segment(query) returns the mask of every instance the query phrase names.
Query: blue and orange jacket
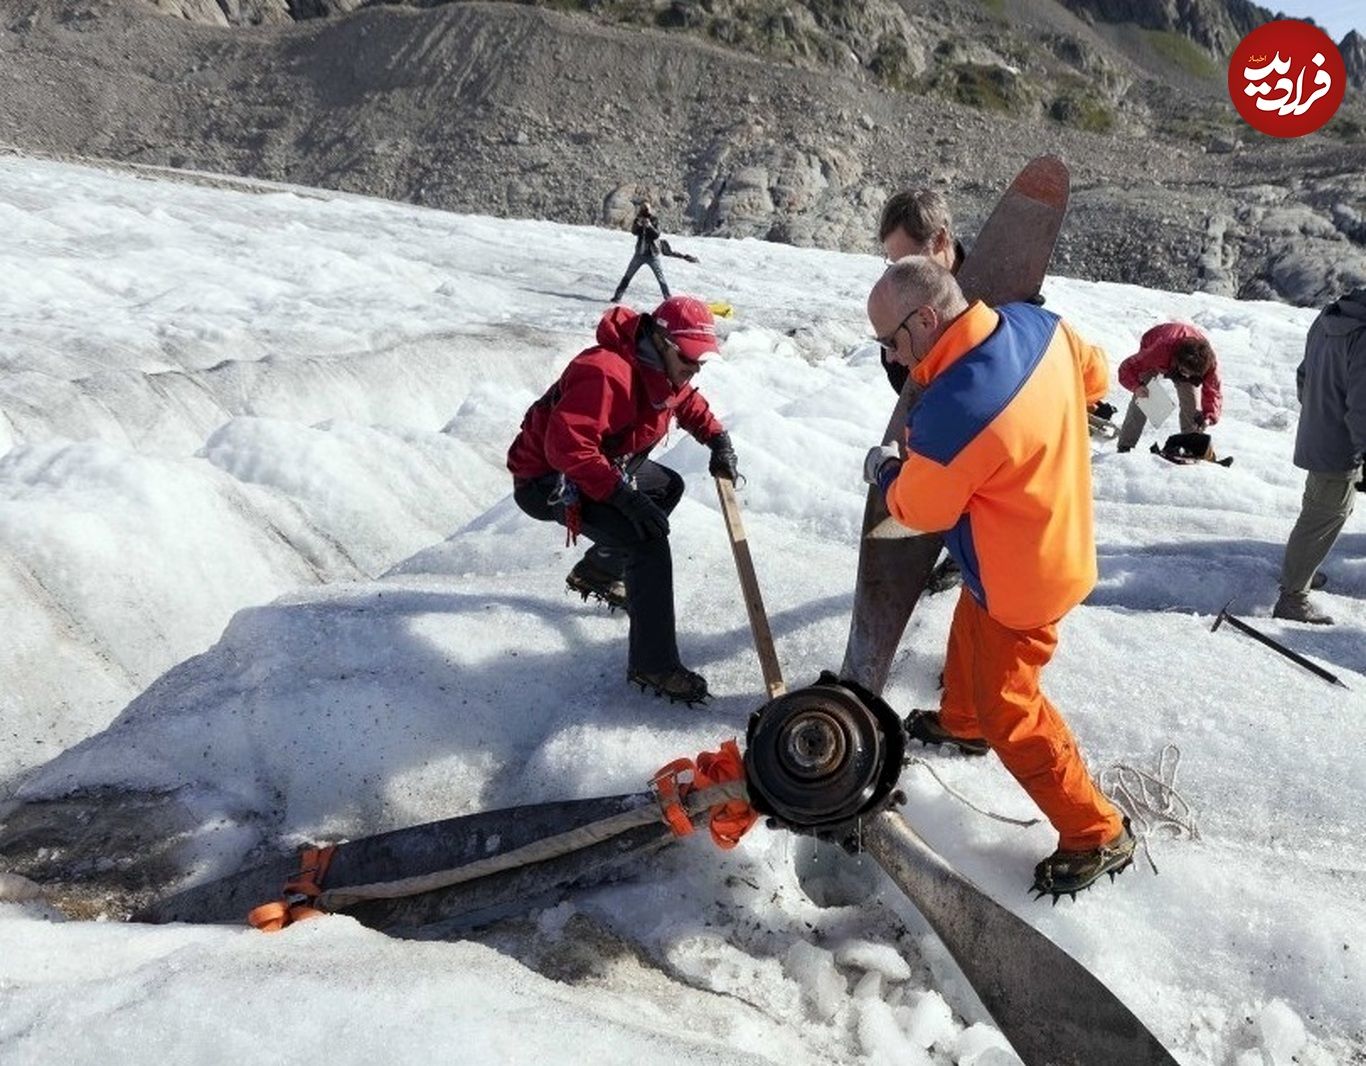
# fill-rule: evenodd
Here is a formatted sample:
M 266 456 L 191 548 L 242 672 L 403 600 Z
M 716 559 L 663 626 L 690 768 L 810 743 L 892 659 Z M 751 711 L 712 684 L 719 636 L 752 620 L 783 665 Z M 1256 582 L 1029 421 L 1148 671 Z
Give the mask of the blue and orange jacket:
M 675 388 L 662 371 L 641 363 L 636 357 L 636 339 L 642 316 L 627 308 L 615 305 L 602 316 L 597 329 L 597 344 L 575 356 L 553 386 L 525 414 L 520 431 L 508 451 L 507 466 L 515 479 L 533 479 L 555 471 L 564 473 L 588 498 L 600 501 L 609 498 L 623 479 L 617 461 L 648 451 L 666 435 L 672 419 L 704 445 L 723 430 L 702 395 L 689 384 Z
M 1056 315 L 1028 303 L 1008 304 L 996 311 L 977 301 L 955 320 L 912 373 L 925 391 L 907 422 L 906 458 L 898 472 L 893 465 L 882 487 L 891 516 L 919 532 L 946 532 L 946 546 L 962 568 L 966 587 L 991 616 L 1008 628 L 1028 629 L 1055 622 L 1088 595 L 1097 578 L 1087 405 L 1104 397 L 1109 383 L 1104 351 L 1086 341 Z

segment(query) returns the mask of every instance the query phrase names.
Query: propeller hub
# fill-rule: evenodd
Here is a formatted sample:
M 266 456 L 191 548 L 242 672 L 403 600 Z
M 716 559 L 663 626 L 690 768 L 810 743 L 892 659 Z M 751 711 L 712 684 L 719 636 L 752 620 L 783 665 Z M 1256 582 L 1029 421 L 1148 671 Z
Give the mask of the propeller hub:
M 745 762 L 751 801 L 760 810 L 793 829 L 811 830 L 841 825 L 887 806 L 903 763 L 905 740 L 901 722 L 883 700 L 825 674 L 818 684 L 785 694 L 764 706 L 751 718 Z
M 780 742 L 780 754 L 784 763 L 795 775 L 805 778 L 819 778 L 837 769 L 847 753 L 847 738 L 836 717 L 825 712 L 823 708 L 816 708 L 791 718 Z

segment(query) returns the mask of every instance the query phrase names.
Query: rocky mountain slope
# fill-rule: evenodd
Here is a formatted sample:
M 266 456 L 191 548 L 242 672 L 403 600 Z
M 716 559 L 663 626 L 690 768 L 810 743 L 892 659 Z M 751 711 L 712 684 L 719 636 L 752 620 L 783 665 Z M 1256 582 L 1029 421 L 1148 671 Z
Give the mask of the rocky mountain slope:
M 876 0 L 838 4 L 825 0 L 560 0 L 542 5 L 487 3 L 372 7 L 346 14 L 352 0 L 64 0 L 11 0 L 0 17 L 0 141 L 24 150 L 190 167 L 360 191 L 462 211 L 617 225 L 642 194 L 661 204 L 668 229 L 872 250 L 876 212 L 890 189 L 925 182 L 946 189 L 969 236 L 1011 174 L 1028 156 L 1059 152 L 1073 167 L 1076 194 L 1057 269 L 1078 276 L 1313 303 L 1366 278 L 1366 111 L 1357 92 L 1325 133 L 1286 143 L 1242 126 L 1227 103 L 1217 51 L 1272 14 L 1241 0 L 1066 0 Z

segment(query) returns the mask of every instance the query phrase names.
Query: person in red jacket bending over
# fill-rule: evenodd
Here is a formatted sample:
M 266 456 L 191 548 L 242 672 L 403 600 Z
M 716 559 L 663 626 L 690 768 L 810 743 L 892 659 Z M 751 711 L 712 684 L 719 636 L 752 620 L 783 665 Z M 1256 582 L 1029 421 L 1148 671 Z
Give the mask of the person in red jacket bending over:
M 714 317 L 706 304 L 691 296 L 672 296 L 647 315 L 614 305 L 599 321 L 596 345 L 576 355 L 555 384 L 528 410 L 507 457 L 517 505 L 532 518 L 564 524 L 572 537 L 582 532 L 594 544 L 566 579 L 571 588 L 627 608 L 630 621 L 627 679 L 675 701 L 698 703 L 709 698 L 705 678 L 681 665 L 676 639 L 669 516 L 685 491 L 681 475 L 648 459 L 649 450 L 665 436 L 672 419 L 711 451 L 710 473 L 736 480 L 738 463 L 730 438 L 690 381 L 718 348 Z
M 1180 433 L 1203 432 L 1219 420 L 1222 407 L 1221 384 L 1215 355 L 1205 335 L 1193 325 L 1173 322 L 1152 327 L 1141 337 L 1139 351 L 1121 362 L 1118 371 L 1119 383 L 1133 394 L 1117 439 L 1117 451 L 1129 452 L 1137 442 L 1146 423 L 1146 416 L 1135 401 L 1148 395 L 1147 383 L 1156 377 L 1165 376 L 1174 382 L 1178 400 Z M 1197 402 L 1197 386 L 1201 392 Z

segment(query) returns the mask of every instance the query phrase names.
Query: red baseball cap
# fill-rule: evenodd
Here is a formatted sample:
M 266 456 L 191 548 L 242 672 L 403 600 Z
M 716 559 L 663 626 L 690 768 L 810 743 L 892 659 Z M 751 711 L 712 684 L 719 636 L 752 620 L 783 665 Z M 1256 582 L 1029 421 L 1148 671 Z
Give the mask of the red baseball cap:
M 701 363 L 711 356 L 720 353 L 714 316 L 709 307 L 699 299 L 689 296 L 672 296 L 659 305 L 652 316 L 669 334 L 684 358 Z

